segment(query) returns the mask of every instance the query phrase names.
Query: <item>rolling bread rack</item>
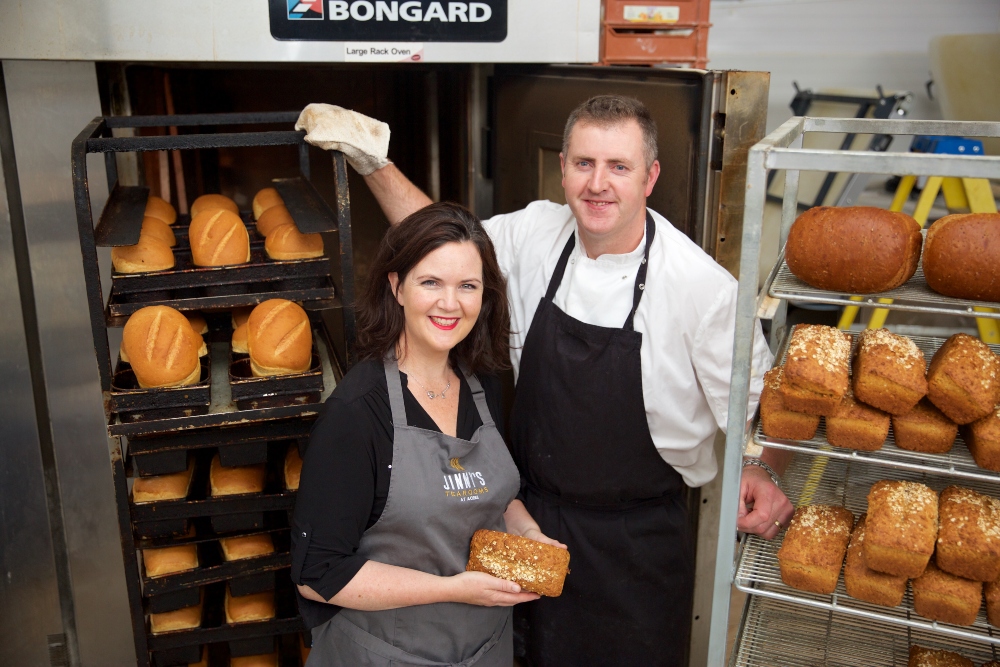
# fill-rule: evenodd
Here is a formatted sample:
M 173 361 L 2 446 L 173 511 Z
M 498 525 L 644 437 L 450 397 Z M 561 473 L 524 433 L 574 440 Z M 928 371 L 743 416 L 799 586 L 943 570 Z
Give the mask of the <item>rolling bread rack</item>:
M 850 306 L 867 306 L 956 316 L 1000 318 L 1000 304 L 959 301 L 931 292 L 920 271 L 903 286 L 882 294 L 858 296 L 815 289 L 794 277 L 785 263 L 783 249 L 761 288 L 757 290 L 767 178 L 772 170 L 785 170 L 780 239 L 782 246 L 798 211 L 798 187 L 800 171 L 845 172 L 857 174 L 901 174 L 1000 179 L 1000 157 L 992 157 L 814 149 L 802 149 L 803 134 L 814 132 L 881 135 L 929 135 L 971 137 L 1000 137 L 1000 123 L 793 117 L 749 151 L 734 351 L 725 456 L 723 468 L 719 538 L 735 534 L 742 456 L 751 445 L 789 450 L 797 454 L 784 477 L 785 492 L 794 504 L 825 503 L 843 505 L 856 514 L 865 511 L 868 488 L 881 478 L 919 481 L 938 490 L 952 483 L 1000 497 L 1000 473 L 976 467 L 960 438 L 949 454 L 925 454 L 898 449 L 890 438 L 876 453 L 834 448 L 826 441 L 822 427 L 809 442 L 765 437 L 756 419 L 748 424 L 747 404 L 749 396 L 754 319 L 771 319 L 771 340 L 778 364 L 783 357 L 791 332 L 785 324 L 786 300 Z M 979 662 L 1000 658 L 1000 629 L 989 626 L 982 611 L 973 626 L 956 626 L 928 620 L 915 614 L 909 590 L 899 608 L 881 607 L 848 597 L 841 578 L 833 595 L 819 595 L 792 589 L 781 582 L 776 556 L 783 534 L 769 542 L 757 537 L 742 535 L 735 552 L 728 539 L 719 539 L 716 561 L 708 665 L 726 665 L 727 631 L 731 586 L 748 594 L 728 665 L 735 667 L 775 665 L 905 665 L 910 644 L 953 650 Z M 928 357 L 945 339 L 911 336 Z
M 287 573 L 291 563 L 289 525 L 296 492 L 286 488 L 283 465 L 288 447 L 303 447 L 320 406 L 352 361 L 355 332 L 353 247 L 346 163 L 343 154 L 333 151 L 334 204 L 330 207 L 311 182 L 310 148 L 304 141 L 304 132 L 290 130 L 299 112 L 97 117 L 72 142 L 72 169 L 78 226 L 95 350 L 100 373 L 137 665 L 163 667 L 199 662 L 206 651 L 212 666 L 228 664 L 226 657 L 278 652 L 280 667 L 299 667 L 301 646 L 310 644 L 295 605 L 293 585 Z M 104 290 L 98 248 L 135 244 L 138 238 L 149 190 L 145 185 L 123 185 L 118 176 L 116 154 L 154 151 L 237 148 L 296 150 L 299 173 L 271 180 L 302 233 L 324 233 L 325 247 L 338 249 L 319 258 L 277 263 L 265 257 L 250 211 L 240 213 L 250 233 L 252 256 L 247 264 L 225 267 L 193 267 L 184 251 L 190 217 L 182 214 L 173 227 L 179 242 L 174 270 L 142 274 L 111 274 L 109 292 Z M 112 359 L 108 329 L 122 327 L 133 312 L 148 305 L 166 305 L 182 311 L 203 311 L 209 327 L 201 381 L 192 387 L 176 389 L 138 389 L 127 364 Z M 251 306 L 273 297 L 299 301 L 309 314 L 314 343 L 312 369 L 296 377 L 246 378 L 245 362 L 230 351 L 231 324 L 228 309 Z M 217 452 L 223 466 L 264 464 L 268 474 L 263 492 L 213 498 L 210 491 L 209 463 Z M 132 478 L 180 472 L 195 466 L 186 498 L 135 504 L 130 491 Z M 139 554 L 142 549 L 194 543 L 198 556 L 198 568 L 160 577 L 147 577 Z M 227 624 L 223 601 L 227 586 L 235 596 L 274 591 L 276 614 L 271 620 Z M 202 622 L 199 628 L 152 634 L 146 615 L 198 604 L 202 603 Z M 224 560 L 219 537 L 270 533 L 275 552 L 235 561 Z M 87 156 L 103 152 L 110 195 L 96 222 L 91 205 Z M 179 127 L 179 134 L 116 136 L 114 131 Z M 265 125 L 283 125 L 284 129 L 260 130 Z

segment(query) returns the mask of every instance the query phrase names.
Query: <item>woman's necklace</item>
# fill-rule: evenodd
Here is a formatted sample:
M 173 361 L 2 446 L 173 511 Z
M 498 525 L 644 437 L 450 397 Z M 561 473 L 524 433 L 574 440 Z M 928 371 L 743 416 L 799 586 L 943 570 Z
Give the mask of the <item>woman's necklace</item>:
M 407 373 L 408 376 L 416 381 L 420 387 L 422 387 L 430 400 L 440 397 L 441 398 L 446 398 L 445 394 L 451 387 L 451 381 L 449 380 L 447 384 L 440 392 L 436 393 L 423 384 L 416 376 L 411 373 Z M 404 368 L 403 372 L 407 372 Z

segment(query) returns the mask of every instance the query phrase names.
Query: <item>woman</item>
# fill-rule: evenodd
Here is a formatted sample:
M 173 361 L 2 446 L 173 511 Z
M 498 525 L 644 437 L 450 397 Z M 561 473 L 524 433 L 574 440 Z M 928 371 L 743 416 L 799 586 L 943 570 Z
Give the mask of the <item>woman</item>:
M 503 530 L 563 547 L 543 534 L 518 499 L 519 475 L 496 425 L 501 413 L 499 381 L 487 374 L 508 365 L 509 316 L 505 284 L 491 243 L 477 218 L 457 204 L 434 204 L 419 211 L 388 231 L 373 262 L 370 277 L 357 303 L 359 363 L 338 384 L 312 431 L 294 515 L 292 578 L 297 586 L 301 612 L 314 637 L 308 666 L 417 665 L 510 666 L 512 661 L 511 605 L 537 599 L 514 583 L 464 569 L 473 532 L 481 528 Z

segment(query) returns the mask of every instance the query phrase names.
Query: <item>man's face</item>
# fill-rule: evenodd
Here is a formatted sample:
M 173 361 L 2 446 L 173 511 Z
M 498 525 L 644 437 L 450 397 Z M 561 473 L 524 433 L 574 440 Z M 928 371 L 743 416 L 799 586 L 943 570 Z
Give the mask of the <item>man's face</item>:
M 602 248 L 602 252 L 622 253 L 631 251 L 639 239 L 634 237 L 644 225 L 646 199 L 651 193 L 659 174 L 658 160 L 647 170 L 643 149 L 642 130 L 636 121 L 630 120 L 620 124 L 605 127 L 579 122 L 572 128 L 566 155 L 560 154 L 563 178 L 562 183 L 568 204 L 576 217 L 586 247 L 588 239 Z

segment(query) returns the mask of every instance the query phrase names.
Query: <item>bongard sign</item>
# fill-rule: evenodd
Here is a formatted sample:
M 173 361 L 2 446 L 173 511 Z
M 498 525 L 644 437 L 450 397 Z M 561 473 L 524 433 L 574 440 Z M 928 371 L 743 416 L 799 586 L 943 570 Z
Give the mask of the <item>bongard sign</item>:
M 507 37 L 507 0 L 456 1 L 451 0 L 269 0 L 271 35 L 278 40 L 434 42 L 501 42 Z

